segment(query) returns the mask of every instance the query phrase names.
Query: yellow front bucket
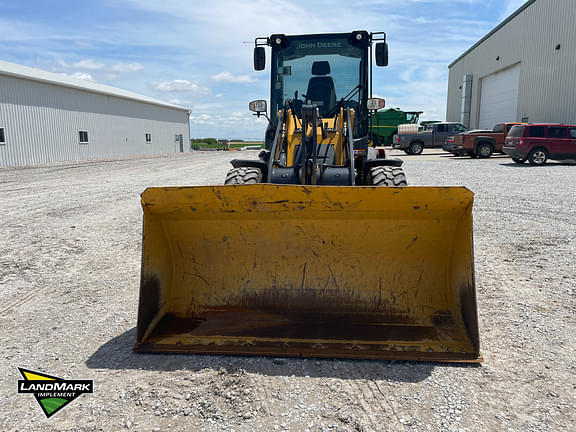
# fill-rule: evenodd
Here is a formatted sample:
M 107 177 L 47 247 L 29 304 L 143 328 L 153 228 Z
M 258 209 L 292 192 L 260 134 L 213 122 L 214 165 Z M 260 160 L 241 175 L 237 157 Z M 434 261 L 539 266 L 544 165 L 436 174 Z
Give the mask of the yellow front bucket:
M 136 351 L 389 359 L 480 362 L 473 262 L 472 215 L 473 194 L 463 187 L 412 187 L 402 188 L 259 185 L 197 187 L 149 188 L 141 195 L 144 214 L 143 251 Z

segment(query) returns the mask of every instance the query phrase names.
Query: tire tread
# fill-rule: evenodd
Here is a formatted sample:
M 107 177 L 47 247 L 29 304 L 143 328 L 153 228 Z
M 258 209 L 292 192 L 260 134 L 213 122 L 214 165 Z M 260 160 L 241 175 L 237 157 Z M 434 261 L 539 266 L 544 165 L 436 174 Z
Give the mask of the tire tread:
M 262 173 L 260 169 L 256 168 L 249 168 L 243 167 L 231 169 L 227 174 L 224 185 L 235 184 L 255 184 L 262 183 Z
M 387 187 L 403 187 L 407 186 L 406 178 L 403 169 L 399 167 L 385 166 L 381 166 L 377 167 L 371 168 L 368 177 L 368 184 L 372 186 Z

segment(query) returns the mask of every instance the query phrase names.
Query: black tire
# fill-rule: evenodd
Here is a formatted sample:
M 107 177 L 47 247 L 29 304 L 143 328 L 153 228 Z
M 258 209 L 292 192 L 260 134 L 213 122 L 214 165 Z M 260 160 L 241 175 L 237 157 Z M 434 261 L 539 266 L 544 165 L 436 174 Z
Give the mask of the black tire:
M 230 170 L 227 175 L 224 184 L 253 184 L 262 183 L 262 173 L 260 169 L 256 168 L 250 168 L 242 167 L 240 168 L 235 168 Z
M 522 164 L 526 162 L 526 159 L 516 158 L 512 158 L 512 161 L 519 164 Z
M 413 155 L 418 155 L 422 154 L 424 147 L 422 143 L 418 142 L 415 142 L 411 143 L 408 149 L 408 154 Z
M 378 166 L 370 169 L 367 181 L 367 184 L 372 186 L 387 187 L 402 187 L 407 186 L 406 178 L 403 169 L 399 167 L 387 166 Z
M 531 165 L 540 166 L 545 165 L 548 158 L 548 154 L 547 151 L 543 148 L 537 148 L 532 150 L 528 156 L 528 160 Z
M 481 142 L 477 147 L 477 149 L 476 154 L 477 154 L 479 158 L 490 158 L 493 152 L 493 149 L 491 144 L 485 142 Z

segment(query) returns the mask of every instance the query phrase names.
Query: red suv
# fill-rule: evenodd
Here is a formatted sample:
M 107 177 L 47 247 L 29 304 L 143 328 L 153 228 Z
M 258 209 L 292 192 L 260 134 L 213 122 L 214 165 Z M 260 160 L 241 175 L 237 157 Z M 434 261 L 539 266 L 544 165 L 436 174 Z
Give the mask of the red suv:
M 576 159 L 576 126 L 560 124 L 528 124 L 524 125 L 516 125 L 510 131 L 505 141 L 503 151 L 510 156 L 515 163 L 524 163 L 527 159 L 531 165 L 544 165 L 548 159 L 560 160 L 565 159 Z

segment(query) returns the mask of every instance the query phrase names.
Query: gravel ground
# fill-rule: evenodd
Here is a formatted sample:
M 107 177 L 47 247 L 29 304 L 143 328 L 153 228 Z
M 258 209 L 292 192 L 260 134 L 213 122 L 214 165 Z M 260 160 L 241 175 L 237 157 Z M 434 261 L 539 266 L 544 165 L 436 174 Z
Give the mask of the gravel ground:
M 221 184 L 234 153 L 193 152 L 179 156 L 0 170 L 0 200 L 2 204 L 0 231 L 0 430 L 93 430 L 328 431 L 573 430 L 576 419 L 576 293 L 575 289 L 576 163 L 551 163 L 543 168 L 514 164 L 502 157 L 481 160 L 435 155 L 403 157 L 410 185 L 465 185 L 477 194 L 474 211 L 476 274 L 484 365 L 470 366 L 407 362 L 261 358 L 255 357 L 133 354 L 140 261 L 141 223 L 139 193 L 149 186 Z M 81 397 L 50 419 L 46 420 L 33 396 L 17 394 L 18 366 L 70 379 L 94 379 L 95 393 Z

